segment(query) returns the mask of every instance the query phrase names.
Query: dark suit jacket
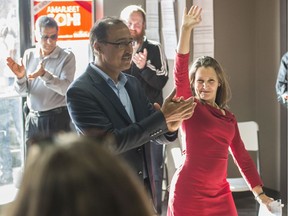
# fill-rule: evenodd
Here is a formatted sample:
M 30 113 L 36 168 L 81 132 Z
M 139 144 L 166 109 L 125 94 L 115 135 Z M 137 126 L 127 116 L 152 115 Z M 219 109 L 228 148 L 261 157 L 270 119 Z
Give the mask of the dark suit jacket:
M 133 106 L 136 122 L 132 122 L 120 100 L 103 78 L 89 65 L 84 73 L 71 84 L 67 92 L 67 104 L 70 115 L 79 133 L 84 134 L 92 129 L 100 130 L 115 135 L 116 141 L 116 152 L 130 164 L 130 166 L 134 169 L 141 179 L 143 179 L 143 161 L 146 165 L 150 182 L 153 177 L 151 169 L 151 160 L 148 149 L 150 145 L 145 145 L 152 139 L 158 138 L 157 140 L 163 143 L 174 141 L 177 137 L 177 133 L 167 133 L 167 126 L 162 112 L 154 110 L 153 106 L 149 101 L 144 92 L 138 80 L 134 77 L 126 74 L 128 80 L 125 86 Z M 151 188 L 153 194 L 155 189 Z

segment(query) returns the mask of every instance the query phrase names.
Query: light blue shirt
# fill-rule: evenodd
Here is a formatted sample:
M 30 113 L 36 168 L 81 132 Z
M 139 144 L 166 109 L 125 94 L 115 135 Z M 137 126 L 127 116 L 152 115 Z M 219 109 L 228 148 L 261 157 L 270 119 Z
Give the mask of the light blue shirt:
M 113 90 L 120 100 L 129 116 L 133 123 L 134 121 L 135 123 L 135 117 L 133 107 L 128 93 L 125 88 L 125 85 L 127 81 L 127 77 L 121 72 L 119 76 L 118 83 L 115 83 L 109 76 L 96 66 L 92 63 L 90 63 L 91 67 L 95 69 L 95 70 L 100 76 L 104 78 L 104 79 L 111 88 Z

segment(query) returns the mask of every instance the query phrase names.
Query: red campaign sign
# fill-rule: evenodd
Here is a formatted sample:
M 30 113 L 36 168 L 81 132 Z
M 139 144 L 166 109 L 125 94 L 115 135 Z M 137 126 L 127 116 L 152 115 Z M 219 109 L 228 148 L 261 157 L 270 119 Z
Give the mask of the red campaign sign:
M 58 40 L 89 40 L 89 33 L 92 26 L 93 17 L 92 6 L 92 0 L 82 1 L 67 0 L 61 1 L 38 1 L 34 0 L 34 9 L 33 7 L 34 15 L 34 23 L 36 22 L 37 18 L 43 15 L 46 15 L 54 18 L 59 25 L 59 29 Z

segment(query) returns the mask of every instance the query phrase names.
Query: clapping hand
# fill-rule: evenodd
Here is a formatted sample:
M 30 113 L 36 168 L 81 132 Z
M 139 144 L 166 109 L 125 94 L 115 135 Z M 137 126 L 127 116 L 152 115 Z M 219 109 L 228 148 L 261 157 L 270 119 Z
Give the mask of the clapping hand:
M 40 62 L 37 67 L 35 71 L 33 73 L 29 74 L 28 78 L 30 79 L 34 79 L 40 76 L 43 76 L 45 72 L 44 65 L 44 63 L 42 62 Z
M 147 59 L 147 50 L 146 48 L 142 51 L 144 52 L 135 53 L 133 56 L 132 60 L 136 65 L 139 69 L 143 69 L 145 67 Z
M 191 97 L 185 100 L 181 96 L 180 98 L 176 98 L 174 97 L 176 92 L 175 88 L 165 100 L 160 110 L 162 111 L 165 118 L 168 129 L 171 132 L 176 131 L 179 127 L 181 125 L 182 121 L 188 119 L 192 117 L 196 104 L 194 101 L 193 97 Z
M 21 65 L 17 64 L 11 57 L 9 57 L 5 60 L 7 61 L 7 65 L 16 76 L 19 79 L 23 78 L 25 75 L 25 68 L 21 59 Z

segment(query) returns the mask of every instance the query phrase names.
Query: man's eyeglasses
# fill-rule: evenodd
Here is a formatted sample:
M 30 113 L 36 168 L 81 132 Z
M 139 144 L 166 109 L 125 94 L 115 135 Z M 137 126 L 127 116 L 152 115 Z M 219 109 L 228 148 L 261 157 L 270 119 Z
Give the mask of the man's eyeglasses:
M 41 35 L 41 39 L 47 41 L 48 39 L 55 40 L 58 38 L 58 34 L 54 34 L 50 36 L 46 35 Z
M 122 50 L 130 46 L 131 47 L 134 45 L 135 41 L 133 40 L 128 40 L 130 41 L 117 42 L 101 41 L 98 42 L 101 43 L 110 44 L 115 46 L 119 49 Z

